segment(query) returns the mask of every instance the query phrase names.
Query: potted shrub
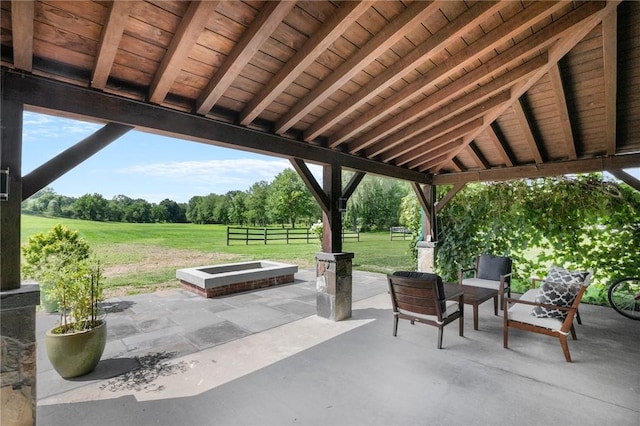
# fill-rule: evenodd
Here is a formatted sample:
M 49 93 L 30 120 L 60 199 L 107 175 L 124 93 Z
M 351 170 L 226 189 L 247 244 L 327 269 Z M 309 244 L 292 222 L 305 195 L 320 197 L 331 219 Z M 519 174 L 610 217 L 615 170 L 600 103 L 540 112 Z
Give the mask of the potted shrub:
M 28 238 L 28 243 L 22 246 L 23 261 L 22 264 L 22 273 L 24 277 L 36 279 L 40 283 L 41 307 L 47 312 L 57 312 L 59 308 L 56 299 L 53 294 L 54 289 L 52 283 L 44 276 L 46 272 L 53 269 L 49 263 L 52 259 L 52 256 L 59 253 L 64 249 L 67 257 L 79 260 L 86 259 L 90 256 L 91 249 L 87 242 L 80 237 L 78 233 L 58 224 L 49 231 L 35 234 Z
M 37 277 L 48 285 L 49 297 L 58 303 L 60 315 L 59 325 L 46 332 L 45 344 L 48 357 L 56 371 L 64 378 L 77 377 L 91 372 L 97 365 L 102 355 L 106 342 L 106 322 L 99 313 L 99 303 L 103 300 L 102 281 L 102 272 L 98 261 L 93 257 L 85 241 L 77 236 L 77 233 L 57 224 L 51 232 L 35 239 L 43 239 L 51 243 L 43 256 L 39 259 L 37 267 Z M 87 250 L 78 250 L 78 246 L 86 246 Z

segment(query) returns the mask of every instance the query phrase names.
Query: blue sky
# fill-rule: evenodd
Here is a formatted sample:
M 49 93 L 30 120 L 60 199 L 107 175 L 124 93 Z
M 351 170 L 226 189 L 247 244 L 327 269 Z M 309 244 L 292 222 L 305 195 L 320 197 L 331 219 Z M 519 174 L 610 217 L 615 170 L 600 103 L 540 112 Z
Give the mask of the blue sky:
M 133 130 L 129 132 L 78 166 L 49 185 L 59 194 L 76 197 L 89 193 L 98 193 L 109 199 L 120 194 L 157 203 L 166 198 L 179 202 L 186 202 L 195 195 L 224 194 L 232 190 L 248 190 L 253 183 L 264 180 L 271 183 L 275 176 L 286 168 L 292 168 L 288 160 L 151 134 Z M 24 112 L 23 133 L 23 176 L 53 157 L 99 129 L 101 125 L 28 112 Z M 320 166 L 309 164 L 310 168 L 320 183 L 322 174 Z M 640 180 L 640 169 L 626 170 Z
M 232 190 L 248 190 L 253 183 L 264 180 L 271 183 L 275 176 L 286 168 L 293 168 L 287 159 L 267 156 L 151 134 L 133 130 L 116 140 L 93 156 L 49 185 L 58 194 L 75 197 L 90 193 L 98 193 L 109 199 L 120 194 L 156 203 L 168 198 L 177 202 L 186 202 L 195 195 L 224 194 Z M 28 112 L 24 112 L 23 133 L 23 176 L 97 130 L 101 125 Z M 321 179 L 322 174 L 320 166 L 308 164 L 317 179 Z

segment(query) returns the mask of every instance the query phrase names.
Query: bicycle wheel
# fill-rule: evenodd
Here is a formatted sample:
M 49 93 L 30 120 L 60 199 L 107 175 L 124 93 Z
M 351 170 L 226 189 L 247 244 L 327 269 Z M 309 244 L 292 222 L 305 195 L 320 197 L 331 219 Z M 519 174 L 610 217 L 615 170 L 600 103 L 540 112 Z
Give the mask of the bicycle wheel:
M 617 312 L 626 317 L 636 320 L 640 320 L 640 278 L 635 278 L 627 277 L 619 280 L 612 284 L 608 292 L 608 298 L 611 305 Z

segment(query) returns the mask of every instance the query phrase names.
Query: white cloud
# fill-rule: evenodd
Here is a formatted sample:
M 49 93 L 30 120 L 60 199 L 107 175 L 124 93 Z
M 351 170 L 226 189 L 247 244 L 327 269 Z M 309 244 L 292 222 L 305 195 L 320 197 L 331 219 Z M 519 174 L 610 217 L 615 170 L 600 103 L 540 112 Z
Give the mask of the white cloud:
M 117 170 L 118 174 L 139 175 L 150 177 L 171 179 L 194 183 L 211 182 L 222 184 L 230 184 L 247 187 L 258 181 L 263 181 L 271 182 L 275 176 L 287 168 L 291 168 L 290 162 L 280 159 L 270 160 L 241 158 L 237 159 L 198 161 L 178 161 L 143 164 Z
M 27 112 L 23 113 L 23 135 L 25 140 L 36 142 L 62 138 L 71 139 L 76 142 L 78 137 L 85 137 L 93 133 L 103 126 L 98 124 L 68 119 Z

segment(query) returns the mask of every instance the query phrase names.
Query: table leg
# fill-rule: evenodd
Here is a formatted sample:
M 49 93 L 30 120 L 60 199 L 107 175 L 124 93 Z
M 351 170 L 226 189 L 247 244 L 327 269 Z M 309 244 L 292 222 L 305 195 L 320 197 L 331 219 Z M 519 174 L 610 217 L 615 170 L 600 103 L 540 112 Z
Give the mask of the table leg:
M 494 296 L 494 315 L 497 316 L 498 314 L 498 295 Z
M 474 330 L 478 330 L 478 303 L 474 303 L 473 306 L 473 314 Z

